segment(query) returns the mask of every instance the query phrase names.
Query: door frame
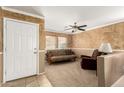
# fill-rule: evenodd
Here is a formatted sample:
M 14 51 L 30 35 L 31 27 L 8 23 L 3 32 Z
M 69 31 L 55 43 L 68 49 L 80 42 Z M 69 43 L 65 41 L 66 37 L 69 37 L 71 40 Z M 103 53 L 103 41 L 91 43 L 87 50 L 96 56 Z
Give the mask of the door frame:
M 7 38 L 7 34 L 6 23 L 8 20 L 18 22 L 28 24 L 30 24 L 35 25 L 33 24 L 37 25 L 36 39 L 37 47 L 37 54 L 36 63 L 37 61 L 36 66 L 37 64 L 36 71 L 37 76 L 39 73 L 39 24 L 37 23 L 33 23 L 25 21 L 14 19 L 4 17 L 3 20 L 3 83 L 7 82 L 6 81 L 6 48 Z

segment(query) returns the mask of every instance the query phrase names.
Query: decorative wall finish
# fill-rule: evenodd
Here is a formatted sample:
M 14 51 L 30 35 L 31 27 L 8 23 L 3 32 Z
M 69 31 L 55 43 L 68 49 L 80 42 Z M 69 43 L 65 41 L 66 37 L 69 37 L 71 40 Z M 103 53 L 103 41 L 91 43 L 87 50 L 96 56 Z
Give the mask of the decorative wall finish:
M 111 25 L 105 27 L 99 28 L 92 30 L 76 34 L 75 33 L 72 37 L 73 45 L 72 43 L 73 48 L 99 48 L 100 44 L 104 42 L 109 42 L 111 45 L 113 49 L 124 49 L 124 22 L 120 22 L 122 23 L 119 23 Z

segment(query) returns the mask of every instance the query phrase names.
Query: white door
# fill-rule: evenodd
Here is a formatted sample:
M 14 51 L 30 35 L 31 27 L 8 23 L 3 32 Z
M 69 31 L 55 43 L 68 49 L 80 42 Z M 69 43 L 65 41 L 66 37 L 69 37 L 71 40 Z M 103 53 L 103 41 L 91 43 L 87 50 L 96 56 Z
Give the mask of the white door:
M 4 78 L 5 80 L 3 81 L 8 81 L 24 77 L 33 75 L 37 73 L 37 65 L 38 59 L 37 61 L 38 56 L 36 50 L 37 52 L 38 46 L 38 24 L 31 23 L 15 20 L 10 19 L 6 18 L 4 21 L 4 28 L 5 26 L 4 35 L 4 68 L 4 74 L 5 72 Z

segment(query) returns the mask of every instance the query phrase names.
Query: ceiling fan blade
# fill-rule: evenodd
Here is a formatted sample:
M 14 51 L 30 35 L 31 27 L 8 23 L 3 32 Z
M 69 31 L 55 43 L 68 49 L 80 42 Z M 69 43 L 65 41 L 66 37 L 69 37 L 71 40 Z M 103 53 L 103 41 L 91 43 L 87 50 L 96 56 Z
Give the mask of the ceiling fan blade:
M 73 28 L 75 26 L 72 25 L 68 25 Z
M 72 28 L 66 28 L 68 29 L 64 29 L 67 30 L 74 29 Z
M 85 29 L 79 29 L 77 30 L 85 31 Z
M 82 26 L 78 26 L 81 27 L 87 27 L 87 25 L 80 25 Z

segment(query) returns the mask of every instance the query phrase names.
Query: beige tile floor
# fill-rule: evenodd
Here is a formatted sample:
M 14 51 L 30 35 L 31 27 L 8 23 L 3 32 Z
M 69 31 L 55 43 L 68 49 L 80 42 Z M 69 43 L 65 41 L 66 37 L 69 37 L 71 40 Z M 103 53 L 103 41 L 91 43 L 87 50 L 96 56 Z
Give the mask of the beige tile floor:
M 1 85 L 3 87 L 52 87 L 51 83 L 49 81 L 45 75 L 39 75 L 37 76 L 33 76 L 20 79 L 12 81 L 6 83 Z

